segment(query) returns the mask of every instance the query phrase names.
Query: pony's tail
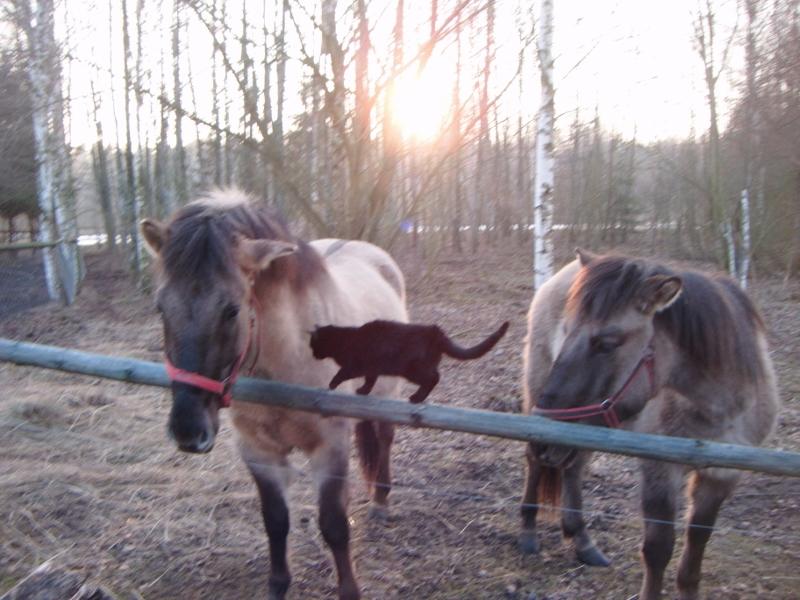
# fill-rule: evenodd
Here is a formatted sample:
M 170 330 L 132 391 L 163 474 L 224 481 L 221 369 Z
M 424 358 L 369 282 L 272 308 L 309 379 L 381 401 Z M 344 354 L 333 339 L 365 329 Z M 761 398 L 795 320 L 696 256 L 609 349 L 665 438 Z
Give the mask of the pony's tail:
M 557 468 L 539 464 L 540 471 L 537 490 L 537 502 L 539 505 L 539 512 L 548 520 L 555 520 L 560 516 L 562 483 L 561 478 L 561 470 Z
M 363 476 L 367 483 L 371 490 L 377 478 L 380 448 L 377 429 L 377 423 L 365 420 L 357 422 L 355 430 L 356 445 Z

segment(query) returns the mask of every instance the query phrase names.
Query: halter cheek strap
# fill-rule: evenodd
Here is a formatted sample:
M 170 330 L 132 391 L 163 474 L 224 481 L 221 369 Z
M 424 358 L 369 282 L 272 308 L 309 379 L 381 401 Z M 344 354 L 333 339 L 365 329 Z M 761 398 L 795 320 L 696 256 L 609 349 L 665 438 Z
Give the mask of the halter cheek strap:
M 256 354 L 247 373 L 251 374 L 258 360 L 260 345 L 260 328 L 256 327 L 256 323 L 258 304 L 254 295 L 250 307 L 251 311 L 247 343 L 242 351 L 233 362 L 227 377 L 220 380 L 215 380 L 195 372 L 184 370 L 176 367 L 165 354 L 164 361 L 167 374 L 171 381 L 183 383 L 215 394 L 220 397 L 220 406 L 224 408 L 230 407 L 232 399 L 232 389 L 238 377 L 245 358 L 251 347 L 254 328 L 256 332 Z
M 594 416 L 602 415 L 607 426 L 611 428 L 617 428 L 621 426 L 621 420 L 615 409 L 615 405 L 624 395 L 642 368 L 646 368 L 649 378 L 652 398 L 656 393 L 655 382 L 655 355 L 651 344 L 640 359 L 636 366 L 618 391 L 608 398 L 598 403 L 571 408 L 559 409 L 534 408 L 533 414 L 544 416 L 560 421 L 579 420 Z

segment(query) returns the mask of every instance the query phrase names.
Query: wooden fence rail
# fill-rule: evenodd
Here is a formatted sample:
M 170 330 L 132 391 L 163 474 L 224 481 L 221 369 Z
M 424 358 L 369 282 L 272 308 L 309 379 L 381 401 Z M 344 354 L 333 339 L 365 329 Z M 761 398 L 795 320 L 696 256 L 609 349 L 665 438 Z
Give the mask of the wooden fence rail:
M 328 416 L 334 415 L 363 419 L 373 419 L 404 425 L 487 435 L 508 439 L 567 445 L 588 449 L 680 463 L 698 467 L 727 467 L 796 477 L 800 476 L 800 453 L 640 433 L 554 421 L 539 417 L 429 404 L 413 405 L 409 402 L 335 393 L 323 390 L 252 378 L 241 378 L 234 387 L 234 396 L 238 400 L 313 412 Z M 168 387 L 170 383 L 163 365 L 131 358 L 113 357 L 56 347 L 21 342 L 0 338 L 0 361 L 54 369 L 139 384 Z

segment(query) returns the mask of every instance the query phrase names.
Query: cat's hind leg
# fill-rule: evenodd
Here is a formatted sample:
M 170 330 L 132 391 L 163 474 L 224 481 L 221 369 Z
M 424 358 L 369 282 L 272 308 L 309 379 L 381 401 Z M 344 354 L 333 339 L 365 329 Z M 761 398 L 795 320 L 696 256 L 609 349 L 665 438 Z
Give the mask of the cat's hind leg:
M 439 373 L 436 371 L 433 372 L 414 382 L 419 384 L 420 388 L 409 397 L 410 403 L 419 403 L 423 402 L 438 383 L 440 379 Z
M 360 395 L 368 395 L 371 391 L 377 381 L 377 375 L 366 375 L 364 384 L 358 388 L 357 387 L 356 393 Z

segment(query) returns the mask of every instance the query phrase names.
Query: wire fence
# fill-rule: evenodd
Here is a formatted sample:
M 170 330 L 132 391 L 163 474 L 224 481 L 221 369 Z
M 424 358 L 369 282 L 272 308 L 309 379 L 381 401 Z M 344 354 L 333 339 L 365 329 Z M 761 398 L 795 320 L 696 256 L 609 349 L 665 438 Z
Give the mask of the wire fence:
M 425 496 L 453 501 L 479 503 L 495 511 L 517 511 L 522 508 L 535 508 L 547 511 L 552 514 L 579 513 L 588 521 L 597 518 L 618 522 L 630 522 L 630 515 L 594 508 L 577 509 L 544 503 L 523 503 L 509 496 L 499 496 L 451 487 L 445 489 L 440 482 L 435 484 L 418 484 L 400 479 L 391 483 L 392 493 L 414 493 Z M 286 465 L 249 462 L 275 472 L 283 473 L 287 481 L 301 481 L 309 483 L 327 478 L 342 481 L 352 486 L 366 485 L 361 477 L 320 471 L 311 472 L 309 459 L 305 459 L 298 465 Z M 703 529 L 715 531 L 715 535 L 740 535 L 761 540 L 773 540 L 774 535 L 768 531 L 757 530 L 753 527 L 744 527 L 732 525 L 710 526 L 689 523 L 684 520 L 665 520 L 648 518 L 640 515 L 634 520 L 638 522 L 674 526 L 679 532 L 691 529 Z M 104 454 L 108 455 L 111 448 L 123 452 L 136 443 L 134 439 L 128 445 L 113 439 L 90 435 L 69 430 L 63 430 L 58 434 L 71 439 L 101 447 Z M 18 432 L 36 433 L 48 437 L 48 443 L 52 443 L 53 430 L 22 420 L 15 422 L 0 422 L 0 439 L 7 438 Z M 459 485 L 473 489 L 484 489 L 495 482 L 490 481 L 460 478 Z M 747 492 L 739 493 L 735 491 L 730 498 L 775 496 L 780 494 L 767 494 L 759 492 Z M 212 472 L 230 469 L 229 465 L 219 463 L 211 466 Z M 466 525 L 454 533 L 463 534 L 474 521 L 470 520 Z M 785 538 L 794 543 L 800 542 L 800 536 Z M 148 427 L 147 431 L 161 427 L 161 423 Z M 207 471 L 203 471 L 200 477 L 205 478 Z M 520 452 L 519 465 L 524 460 Z M 519 485 L 521 490 L 522 482 L 520 478 Z

